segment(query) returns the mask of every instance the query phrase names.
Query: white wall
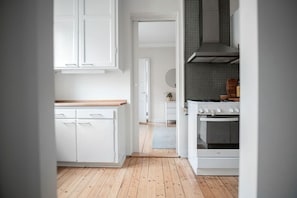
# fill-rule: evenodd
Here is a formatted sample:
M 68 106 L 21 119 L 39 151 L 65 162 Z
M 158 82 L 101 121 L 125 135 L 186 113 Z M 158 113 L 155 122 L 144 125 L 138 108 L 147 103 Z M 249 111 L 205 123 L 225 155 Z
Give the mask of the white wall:
M 34 197 L 49 198 L 56 197 L 56 165 L 54 131 L 54 114 L 53 110 L 54 96 L 54 78 L 52 69 L 53 61 L 53 41 L 52 37 L 53 27 L 53 2 L 50 0 L 42 0 L 12 1 L 8 0 L 0 2 L 0 20 L 1 28 L 0 35 L 1 41 L 0 50 L 1 54 L 0 83 L 1 94 L 0 101 L 1 108 L 0 141 L 0 197 Z
M 169 91 L 175 93 L 175 88 L 172 88 L 167 85 L 165 79 L 166 72 L 170 69 L 175 68 L 175 48 L 171 47 L 160 47 L 156 48 L 138 48 L 138 54 L 139 58 L 150 58 L 150 64 L 151 68 L 150 69 L 151 79 L 150 88 L 151 88 L 150 92 L 151 110 L 150 121 L 155 122 L 165 122 L 164 106 L 166 99 L 166 95 Z
M 297 107 L 296 100 L 297 69 L 296 64 L 297 28 L 294 24 L 294 20 L 297 16 L 295 9 L 295 2 L 287 0 L 283 1 L 274 0 L 270 1 L 240 0 L 241 48 L 241 58 L 240 62 L 241 78 L 241 124 L 240 128 L 241 132 L 240 169 L 239 194 L 241 198 L 266 197 L 274 198 L 281 197 L 297 197 L 296 182 L 297 184 L 297 159 L 295 155 L 297 149 L 296 116 Z
M 129 79 L 130 77 L 129 72 L 112 71 L 104 74 L 55 74 L 55 98 L 61 100 L 69 100 L 73 99 L 78 100 L 93 100 L 116 99 L 123 99 L 130 100 L 130 83 Z

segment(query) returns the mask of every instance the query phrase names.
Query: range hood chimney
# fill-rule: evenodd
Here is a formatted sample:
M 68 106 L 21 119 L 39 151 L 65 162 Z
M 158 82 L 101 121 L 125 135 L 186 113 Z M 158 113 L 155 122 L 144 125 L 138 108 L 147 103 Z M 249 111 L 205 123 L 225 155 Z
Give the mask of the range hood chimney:
M 239 49 L 235 48 L 229 46 L 230 42 L 230 20 L 229 5 L 228 0 L 202 0 L 202 5 L 199 10 L 202 11 L 200 23 L 199 27 L 202 27 L 200 39 L 201 47 L 189 57 L 187 62 L 189 63 L 193 62 L 204 63 L 239 63 Z M 222 41 L 223 34 L 227 35 L 227 41 Z M 220 12 L 223 12 L 222 9 L 225 9 L 225 18 L 223 18 Z M 226 30 L 224 32 L 223 28 L 224 24 Z M 228 4 L 227 8 L 225 4 Z M 225 20 L 225 24 L 224 23 L 223 20 Z M 220 7 L 225 6 L 224 8 Z

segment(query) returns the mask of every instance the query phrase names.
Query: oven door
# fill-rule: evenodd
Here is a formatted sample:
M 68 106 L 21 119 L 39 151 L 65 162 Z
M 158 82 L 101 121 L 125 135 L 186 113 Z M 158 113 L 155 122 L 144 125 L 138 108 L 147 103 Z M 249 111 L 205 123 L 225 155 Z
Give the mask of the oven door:
M 202 116 L 198 116 L 198 142 L 200 142 L 200 147 L 208 149 L 235 149 L 239 148 L 239 116 L 230 115 L 216 116 L 204 115 L 200 115 Z

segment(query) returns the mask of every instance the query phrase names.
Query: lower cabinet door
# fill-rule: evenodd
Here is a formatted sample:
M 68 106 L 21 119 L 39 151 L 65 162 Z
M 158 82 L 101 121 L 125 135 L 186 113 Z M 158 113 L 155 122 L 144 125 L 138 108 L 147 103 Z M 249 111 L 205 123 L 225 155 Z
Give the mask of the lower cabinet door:
M 68 162 L 75 162 L 76 160 L 76 124 L 75 119 L 56 119 L 55 121 L 56 145 L 57 161 Z
M 114 128 L 114 121 L 111 119 L 77 119 L 77 158 L 78 162 L 115 162 L 115 151 Z

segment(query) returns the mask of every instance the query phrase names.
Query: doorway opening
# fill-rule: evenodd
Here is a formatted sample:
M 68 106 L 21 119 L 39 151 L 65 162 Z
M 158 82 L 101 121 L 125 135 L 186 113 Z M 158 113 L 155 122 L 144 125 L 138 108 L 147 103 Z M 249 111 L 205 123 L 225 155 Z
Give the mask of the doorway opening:
M 148 21 L 136 21 L 133 23 L 134 35 L 134 66 L 135 94 L 135 106 L 137 115 L 136 118 L 136 129 L 138 133 L 134 137 L 137 141 L 139 152 L 132 155 L 148 156 L 177 157 L 176 147 L 177 149 L 176 114 L 176 81 L 176 24 L 175 20 L 150 20 Z

